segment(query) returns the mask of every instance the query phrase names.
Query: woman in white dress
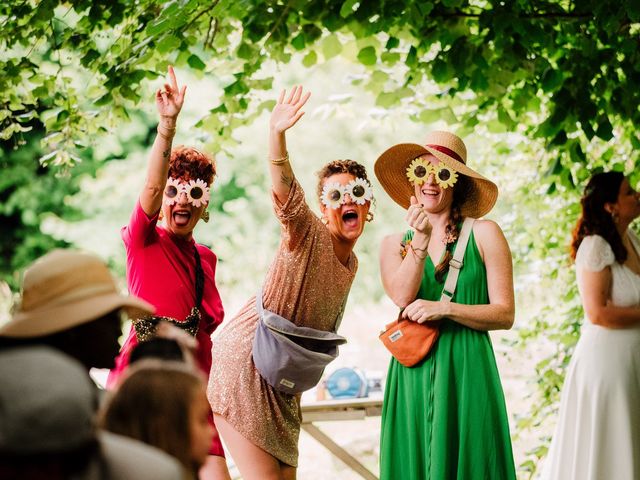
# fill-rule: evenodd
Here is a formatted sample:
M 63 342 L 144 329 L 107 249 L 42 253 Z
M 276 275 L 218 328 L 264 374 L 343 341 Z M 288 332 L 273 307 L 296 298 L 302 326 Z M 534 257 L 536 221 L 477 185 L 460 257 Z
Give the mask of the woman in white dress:
M 592 175 L 581 201 L 582 214 L 574 230 L 571 255 L 575 259 L 578 285 L 586 318 L 565 378 L 558 421 L 542 476 L 546 480 L 640 480 L 640 256 L 640 240 L 627 226 L 640 215 L 640 197 L 621 172 L 606 172 Z

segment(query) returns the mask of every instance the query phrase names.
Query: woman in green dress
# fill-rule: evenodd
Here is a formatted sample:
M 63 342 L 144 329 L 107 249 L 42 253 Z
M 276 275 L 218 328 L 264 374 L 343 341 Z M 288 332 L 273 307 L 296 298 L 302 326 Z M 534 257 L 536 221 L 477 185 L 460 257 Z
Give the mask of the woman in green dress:
M 424 145 L 399 143 L 386 151 L 376 160 L 375 173 L 381 184 L 394 201 L 407 210 L 406 221 L 410 228 L 408 232 L 385 237 L 381 247 L 381 274 L 385 291 L 402 310 L 403 317 L 416 322 L 440 322 L 440 336 L 429 354 L 415 366 L 407 368 L 392 357 L 387 377 L 382 417 L 381 448 L 381 479 L 423 480 L 516 479 L 505 402 L 488 330 L 509 329 L 514 321 L 514 300 L 511 255 L 507 242 L 499 226 L 491 220 L 475 220 L 464 255 L 455 293 L 451 302 L 439 301 L 464 217 L 479 218 L 488 213 L 496 202 L 498 191 L 495 184 L 466 166 L 466 147 L 460 138 L 448 132 L 431 132 Z

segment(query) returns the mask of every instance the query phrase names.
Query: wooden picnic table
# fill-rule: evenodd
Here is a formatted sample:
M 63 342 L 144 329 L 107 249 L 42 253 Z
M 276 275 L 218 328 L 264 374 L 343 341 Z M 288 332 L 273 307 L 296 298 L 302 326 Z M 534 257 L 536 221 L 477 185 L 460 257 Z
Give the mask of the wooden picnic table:
M 341 446 L 336 443 L 314 423 L 328 421 L 341 421 L 362 420 L 367 417 L 380 416 L 382 408 L 382 397 L 364 397 L 366 398 L 324 400 L 301 404 L 302 418 L 302 427 L 305 431 L 358 474 L 368 480 L 379 480 L 376 476 Z

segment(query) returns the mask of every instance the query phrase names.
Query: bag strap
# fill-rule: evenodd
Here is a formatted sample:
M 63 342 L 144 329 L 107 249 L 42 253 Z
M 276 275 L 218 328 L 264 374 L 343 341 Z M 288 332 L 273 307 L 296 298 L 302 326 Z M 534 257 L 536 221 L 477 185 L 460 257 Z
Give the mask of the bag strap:
M 461 231 L 452 258 L 449 263 L 449 270 L 441 296 L 440 301 L 451 302 L 453 295 L 454 295 L 460 271 L 463 266 L 463 259 L 475 218 L 466 217 L 463 223 Z
M 200 310 L 202 310 L 202 302 L 204 286 L 204 272 L 201 263 L 201 259 L 196 245 L 194 244 L 195 270 L 195 277 L 194 284 L 195 282 L 196 300 L 196 307 Z
M 257 313 L 262 320 L 263 314 L 263 310 L 264 310 L 262 297 L 263 295 L 263 287 L 260 287 L 256 296 L 256 301 Z M 332 332 L 336 334 L 339 327 L 343 316 L 348 297 L 348 294 L 344 300 L 340 310 L 337 316 L 335 326 Z

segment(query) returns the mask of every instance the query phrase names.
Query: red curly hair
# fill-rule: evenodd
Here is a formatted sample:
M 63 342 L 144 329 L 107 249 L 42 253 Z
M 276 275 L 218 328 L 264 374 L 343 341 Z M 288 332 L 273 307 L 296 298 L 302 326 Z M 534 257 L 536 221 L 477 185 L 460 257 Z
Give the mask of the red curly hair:
M 198 179 L 204 180 L 209 185 L 211 185 L 216 175 L 216 168 L 214 159 L 202 152 L 194 148 L 185 146 L 178 146 L 172 150 L 169 163 L 168 177 L 179 178 L 186 181 Z

